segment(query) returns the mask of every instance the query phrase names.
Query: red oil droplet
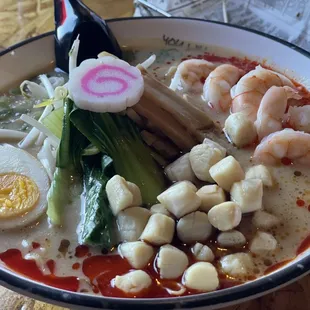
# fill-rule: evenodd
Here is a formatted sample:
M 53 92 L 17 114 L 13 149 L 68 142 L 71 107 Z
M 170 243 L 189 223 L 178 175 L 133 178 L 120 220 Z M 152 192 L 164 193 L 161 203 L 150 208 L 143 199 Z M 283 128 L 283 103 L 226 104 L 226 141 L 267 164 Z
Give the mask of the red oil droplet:
M 41 245 L 40 244 L 36 242 L 32 242 L 32 247 L 33 249 L 37 249 L 40 248 Z
M 305 206 L 305 201 L 300 199 L 297 199 L 296 203 L 298 205 L 296 206 L 303 207 Z
M 61 289 L 76 292 L 79 287 L 79 282 L 78 278 L 74 277 L 58 277 L 54 275 L 44 275 L 37 265 L 34 260 L 25 260 L 22 256 L 21 252 L 17 249 L 11 249 L 0 254 L 0 258 L 6 265 L 10 269 L 29 278 L 47 285 Z
M 294 129 L 294 124 L 290 121 L 289 117 L 286 121 L 282 122 L 282 127 L 285 128 L 289 128 Z M 288 110 L 289 108 L 289 104 L 287 109 Z M 286 112 L 287 114 L 287 111 Z
M 169 61 L 167 61 L 166 64 L 169 65 L 172 63 Z
M 239 285 L 243 284 L 245 282 L 237 281 L 238 280 L 233 280 L 226 275 L 221 273 L 219 274 L 220 284 L 220 289 L 224 289 L 233 287 Z
M 80 268 L 80 263 L 75 263 L 72 265 L 72 269 L 75 270 L 76 270 Z
M 93 287 L 93 293 L 98 294 L 100 292 L 98 288 L 97 287 Z
M 201 83 L 204 84 L 206 79 L 206 77 L 201 77 L 200 80 Z
M 308 237 L 302 242 L 298 248 L 296 254 L 297 252 L 297 256 L 298 255 L 307 250 L 310 246 L 310 235 L 308 235 Z
M 128 272 L 131 268 L 128 262 L 117 255 L 108 256 L 104 255 L 97 255 L 85 259 L 82 266 L 83 273 L 88 277 L 92 284 L 96 279 L 96 286 L 103 295 L 108 296 L 125 296 L 125 294 L 120 293 L 117 289 L 111 286 L 111 280 L 117 275 L 121 275 Z
M 282 164 L 288 166 L 288 165 L 292 165 L 292 163 L 291 159 L 290 159 L 286 157 L 285 157 L 281 159 Z
M 264 275 L 270 274 L 271 273 L 279 269 L 287 264 L 292 261 L 290 258 L 289 260 L 285 260 L 281 262 L 279 262 L 269 267 L 265 270 Z
M 246 58 L 229 57 L 225 57 L 219 56 L 206 52 L 205 52 L 202 58 L 208 61 L 222 63 L 229 63 L 245 71 L 245 73 L 246 73 L 254 69 L 259 63 L 255 61 L 252 61 Z
M 89 250 L 88 246 L 84 245 L 80 245 L 76 247 L 75 252 L 75 256 L 79 258 L 85 257 L 89 252 Z

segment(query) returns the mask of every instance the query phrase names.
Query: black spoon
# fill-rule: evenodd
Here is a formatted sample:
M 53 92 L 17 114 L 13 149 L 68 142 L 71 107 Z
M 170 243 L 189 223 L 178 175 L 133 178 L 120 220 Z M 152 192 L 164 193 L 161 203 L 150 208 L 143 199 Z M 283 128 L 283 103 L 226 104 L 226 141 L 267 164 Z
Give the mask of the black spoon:
M 122 59 L 122 52 L 118 43 L 105 21 L 92 11 L 84 4 L 79 0 L 54 0 L 55 12 L 55 46 L 56 66 L 66 72 L 68 72 L 69 52 L 73 42 L 79 34 L 80 36 L 80 44 L 77 64 L 88 58 L 96 58 L 99 53 L 103 51 L 106 51 Z

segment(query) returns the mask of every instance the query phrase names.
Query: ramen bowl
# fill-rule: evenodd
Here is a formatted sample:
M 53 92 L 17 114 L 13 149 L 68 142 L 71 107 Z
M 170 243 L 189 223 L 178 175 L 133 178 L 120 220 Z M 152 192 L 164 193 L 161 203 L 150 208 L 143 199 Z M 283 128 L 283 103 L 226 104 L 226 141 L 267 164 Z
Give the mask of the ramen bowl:
M 227 24 L 195 19 L 167 18 L 142 18 L 132 19 L 124 19 L 110 20 L 108 23 L 113 33 L 132 59 L 137 60 L 155 53 L 167 70 L 171 64 L 170 60 L 178 61 L 182 58 L 189 58 L 199 55 L 208 55 L 209 59 L 216 57 L 247 59 L 245 63 L 260 64 L 281 72 L 306 88 L 310 87 L 310 54 L 303 50 L 291 44 L 259 32 Z M 287 239 L 285 246 L 289 253 L 286 259 L 280 258 L 263 274 L 255 279 L 216 291 L 185 296 L 180 296 L 168 298 L 135 298 L 104 296 L 86 293 L 80 293 L 53 287 L 35 280 L 31 279 L 31 275 L 25 276 L 23 270 L 15 271 L 7 267 L 4 263 L 0 261 L 0 284 L 19 293 L 47 302 L 76 309 L 124 309 L 129 307 L 133 309 L 215 309 L 243 302 L 250 299 L 257 298 L 291 283 L 306 275 L 310 270 L 310 258 L 309 237 L 310 225 L 307 208 L 298 208 L 295 204 L 288 207 L 297 209 L 294 224 L 294 232 L 298 227 L 298 219 L 303 217 L 305 222 L 302 227 L 303 234 L 292 241 L 287 235 L 282 238 Z M 25 80 L 36 76 L 42 73 L 52 71 L 55 65 L 53 32 L 24 41 L 0 53 L 0 89 L 3 93 Z M 289 223 L 283 222 L 284 228 Z M 62 275 L 66 275 L 66 271 L 62 271 Z

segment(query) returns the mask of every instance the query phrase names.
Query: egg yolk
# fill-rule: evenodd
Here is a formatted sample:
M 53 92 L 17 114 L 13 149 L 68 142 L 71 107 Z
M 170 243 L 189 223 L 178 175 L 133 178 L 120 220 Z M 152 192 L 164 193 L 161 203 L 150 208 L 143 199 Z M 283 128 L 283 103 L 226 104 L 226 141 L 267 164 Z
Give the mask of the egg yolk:
M 9 218 L 15 217 L 26 213 L 33 209 L 36 205 L 39 199 L 40 193 L 37 185 L 28 177 L 23 175 L 17 174 L 2 174 L 0 177 L 0 219 Z

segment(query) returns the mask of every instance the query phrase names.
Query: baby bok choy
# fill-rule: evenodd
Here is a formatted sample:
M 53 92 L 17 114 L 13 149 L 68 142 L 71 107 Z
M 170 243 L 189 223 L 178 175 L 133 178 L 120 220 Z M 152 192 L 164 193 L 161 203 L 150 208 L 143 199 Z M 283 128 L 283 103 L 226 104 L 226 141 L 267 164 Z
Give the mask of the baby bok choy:
M 114 173 L 112 162 L 112 159 L 106 155 L 97 155 L 93 156 L 85 157 L 83 161 L 84 175 L 83 173 L 84 192 L 85 196 L 83 217 L 81 222 L 79 235 L 81 243 L 96 246 L 101 246 L 108 250 L 115 245 L 115 240 L 113 232 L 115 220 L 109 205 L 109 203 L 105 189 L 107 181 Z M 101 157 L 101 164 L 97 162 Z
M 63 191 L 68 189 L 70 185 L 72 175 L 75 175 L 82 170 L 81 163 L 82 150 L 87 146 L 87 139 L 70 123 L 70 114 L 73 108 L 73 102 L 69 99 L 65 99 L 64 106 L 64 113 L 62 123 L 61 140 L 57 151 L 56 166 L 56 170 L 55 170 L 52 183 L 48 193 L 48 205 L 47 214 L 52 224 L 57 225 L 61 225 L 63 221 L 63 215 L 64 207 L 69 201 L 70 196 Z
M 127 180 L 136 184 L 140 188 L 144 204 L 152 204 L 156 202 L 156 197 L 165 189 L 165 181 L 163 171 L 155 162 L 152 157 L 149 148 L 145 146 L 136 125 L 126 116 L 114 113 L 96 113 L 75 108 L 70 115 L 71 121 L 80 132 L 95 146 L 102 152 L 106 154 L 112 158 L 115 172 L 123 177 Z

